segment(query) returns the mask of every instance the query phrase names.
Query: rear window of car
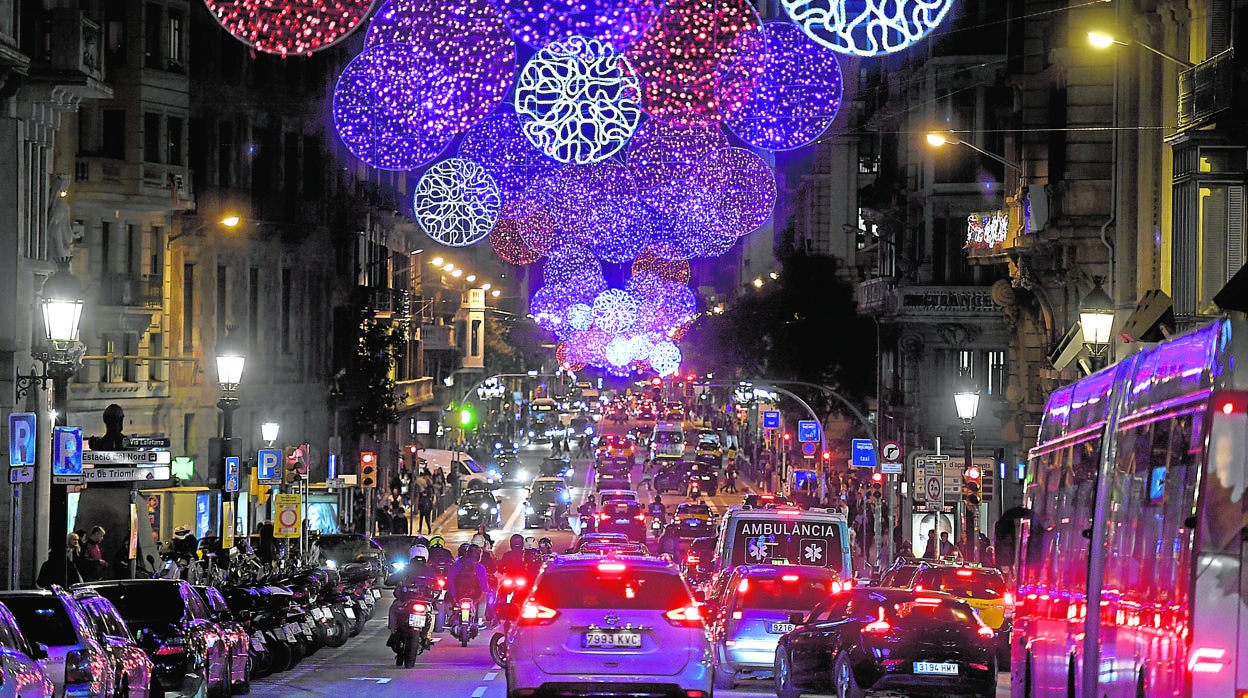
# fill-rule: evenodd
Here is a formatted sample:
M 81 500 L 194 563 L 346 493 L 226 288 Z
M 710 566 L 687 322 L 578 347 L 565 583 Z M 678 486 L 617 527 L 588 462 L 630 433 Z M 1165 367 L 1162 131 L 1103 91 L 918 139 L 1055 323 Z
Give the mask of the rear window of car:
M 993 600 L 1002 598 L 1005 588 L 1005 583 L 1001 574 L 995 571 L 961 568 L 931 568 L 922 570 L 915 576 L 911 586 L 916 588 L 921 586 L 923 590 L 940 591 L 962 598 L 986 600 Z
M 737 585 L 737 606 L 748 609 L 773 610 L 791 609 L 798 610 L 812 608 L 832 593 L 831 577 L 796 575 L 796 579 L 787 582 L 783 575 L 776 577 L 746 577 Z
M 482 503 L 493 504 L 495 501 L 494 497 L 489 492 L 482 490 L 468 491 L 463 497 L 461 501 L 462 503 L 478 505 Z
M 682 515 L 701 516 L 709 516 L 710 512 L 709 507 L 705 505 L 685 505 L 683 504 L 678 507 L 677 513 Z
M 109 585 L 93 587 L 100 595 L 108 599 L 125 620 L 129 627 L 144 627 L 159 623 L 172 623 L 181 619 L 185 612 L 185 605 L 177 584 L 171 583 L 146 583 L 134 585 Z
M 53 596 L 23 596 L 4 597 L 4 602 L 16 619 L 20 628 L 31 642 L 40 643 L 50 646 L 64 646 L 75 645 L 79 643 L 69 615 L 60 599 Z
M 683 434 L 676 432 L 670 432 L 665 431 L 661 432 L 657 432 L 654 437 L 654 442 L 661 444 L 667 444 L 684 443 Z
M 548 569 L 543 575 L 531 598 L 537 604 L 556 609 L 586 609 L 603 608 L 615 610 L 669 610 L 688 605 L 691 601 L 690 593 L 679 575 L 671 570 L 631 567 L 627 563 L 605 562 L 600 564 L 610 572 L 597 565 L 560 569 Z M 624 570 L 614 571 L 617 565 L 624 565 Z
M 641 513 L 641 508 L 639 504 L 623 501 L 612 501 L 603 506 L 603 512 L 608 514 L 617 516 L 624 515 L 634 516 Z

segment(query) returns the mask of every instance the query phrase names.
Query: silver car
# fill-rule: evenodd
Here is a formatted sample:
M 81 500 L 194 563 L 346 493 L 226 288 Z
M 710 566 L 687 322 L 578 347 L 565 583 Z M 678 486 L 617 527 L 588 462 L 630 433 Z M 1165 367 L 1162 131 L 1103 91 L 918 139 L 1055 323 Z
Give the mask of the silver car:
M 47 658 L 40 661 L 55 686 L 57 695 L 67 697 L 100 698 L 115 694 L 113 667 L 107 651 L 95 638 L 95 632 L 87 617 L 74 599 L 62 589 L 54 586 L 51 591 L 12 591 L 0 592 L 0 599 L 10 610 L 23 632 L 31 641 L 47 647 Z
M 782 635 L 795 629 L 789 618 L 795 612 L 807 613 L 821 601 L 833 593 L 841 591 L 841 585 L 832 571 L 822 567 L 802 566 L 747 565 L 735 568 L 721 597 L 715 605 L 710 627 L 716 662 L 715 677 L 716 688 L 732 689 L 737 679 L 755 672 L 771 673 L 778 639 Z
M 508 696 L 555 695 L 677 695 L 706 698 L 712 691 L 712 658 L 699 603 L 674 564 L 655 558 L 614 558 L 591 555 L 567 555 L 548 562 L 523 605 L 505 610 L 505 617 L 517 616 L 515 635 L 508 652 L 506 672 Z
M 52 698 L 55 694 L 54 684 L 45 671 L 39 659 L 46 657 L 46 651 L 28 640 L 7 608 L 0 602 L 0 680 L 0 698 Z

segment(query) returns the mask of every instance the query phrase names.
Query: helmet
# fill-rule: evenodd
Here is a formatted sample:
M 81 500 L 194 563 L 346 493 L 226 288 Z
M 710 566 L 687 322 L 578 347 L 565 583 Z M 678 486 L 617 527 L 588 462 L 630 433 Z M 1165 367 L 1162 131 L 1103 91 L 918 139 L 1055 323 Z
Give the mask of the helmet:
M 537 545 L 535 536 L 529 536 L 524 539 L 524 546 L 525 550 L 536 549 Z
M 479 533 L 473 535 L 470 541 L 472 545 L 475 545 L 480 548 L 484 548 L 486 545 L 486 539 L 484 535 Z
M 546 551 L 550 551 L 553 547 L 553 541 L 548 537 L 542 537 L 537 543 L 539 550 Z
M 174 530 L 173 535 L 174 538 L 180 540 L 184 540 L 190 537 L 192 533 L 191 528 L 187 525 L 181 525 Z
M 430 547 L 435 548 L 443 548 L 445 544 L 444 538 L 440 535 L 434 535 L 429 539 L 429 543 Z
M 472 544 L 465 542 L 460 545 L 458 549 L 458 557 L 462 558 L 467 552 L 470 548 Z
M 653 503 L 657 504 L 662 503 L 661 496 L 660 494 L 656 493 L 653 498 Z
M 422 560 L 427 560 L 429 556 L 429 552 L 427 547 L 418 543 L 412 546 L 409 552 L 409 558 L 418 558 Z
M 521 534 L 517 533 L 512 535 L 509 540 L 509 546 L 511 550 L 519 550 L 525 547 L 525 537 Z

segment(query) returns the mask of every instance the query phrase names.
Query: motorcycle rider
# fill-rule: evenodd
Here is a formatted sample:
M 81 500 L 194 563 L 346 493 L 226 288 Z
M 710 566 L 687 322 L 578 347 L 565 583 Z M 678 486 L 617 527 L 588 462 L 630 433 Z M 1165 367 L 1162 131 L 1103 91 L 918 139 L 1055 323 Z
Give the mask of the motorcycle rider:
M 398 638 L 398 629 L 406 620 L 407 606 L 404 602 L 411 601 L 418 597 L 424 598 L 436 613 L 436 605 L 433 600 L 436 587 L 437 569 L 427 563 L 431 551 L 423 545 L 418 543 L 410 549 L 408 562 L 404 570 L 395 582 L 395 601 L 390 605 L 388 629 L 392 630 L 387 645 L 393 649 Z M 430 641 L 430 633 L 433 625 L 431 613 L 422 635 L 427 646 Z
M 445 575 L 447 570 L 453 564 L 455 559 L 450 550 L 446 548 L 444 538 L 440 535 L 433 535 L 429 540 L 429 553 L 428 564 L 439 570 L 442 575 Z
M 544 537 L 538 540 L 538 550 L 543 560 L 543 561 L 551 559 L 554 555 L 553 550 L 553 541 L 548 537 Z
M 657 518 L 661 523 L 666 523 L 667 515 L 666 507 L 662 502 L 660 494 L 656 493 L 648 507 L 648 512 L 652 518 Z
M 523 535 L 517 533 L 512 535 L 509 540 L 509 550 L 503 554 L 498 564 L 498 571 L 505 576 L 526 576 L 524 557 L 525 540 Z
M 483 604 L 486 600 L 489 587 L 489 580 L 485 566 L 481 564 L 481 547 L 467 544 L 460 557 L 448 570 L 448 597 L 451 601 L 452 608 L 456 608 L 459 601 L 466 598 L 473 600 L 476 605 L 478 618 L 485 618 Z
M 680 539 L 678 525 L 674 523 L 668 525 L 659 539 L 657 554 L 661 556 L 665 554 L 671 555 L 673 560 L 680 560 Z

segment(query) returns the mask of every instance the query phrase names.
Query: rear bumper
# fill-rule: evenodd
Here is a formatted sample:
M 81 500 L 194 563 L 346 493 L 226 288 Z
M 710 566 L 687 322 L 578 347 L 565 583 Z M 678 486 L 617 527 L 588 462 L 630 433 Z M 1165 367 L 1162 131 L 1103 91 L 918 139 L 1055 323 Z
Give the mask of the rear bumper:
M 972 676 L 948 677 L 933 677 L 913 675 L 890 674 L 882 677 L 867 689 L 874 692 L 892 691 L 910 696 L 947 696 L 953 694 L 988 694 L 995 691 L 996 683 L 995 674 L 990 678 L 980 678 Z
M 774 666 L 776 642 L 772 641 L 769 648 L 761 642 L 744 647 L 736 646 L 728 646 L 721 644 L 720 648 L 721 656 L 724 660 L 724 668 L 732 671 L 753 670 L 772 670 Z
M 573 681 L 569 682 L 552 682 L 533 688 L 508 689 L 508 698 L 526 698 L 530 696 L 545 698 L 575 698 L 599 696 L 626 696 L 630 698 L 685 698 L 687 690 L 706 690 L 700 695 L 710 695 L 709 689 L 691 689 L 675 684 L 639 682 L 633 683 Z
M 710 653 L 706 652 L 702 661 L 689 661 L 678 674 L 668 676 L 575 674 L 551 674 L 543 671 L 532 662 L 519 657 L 508 662 L 507 671 L 508 696 L 595 696 L 599 695 L 660 696 L 684 696 L 686 691 L 702 691 L 705 696 L 712 695 L 713 671 Z

